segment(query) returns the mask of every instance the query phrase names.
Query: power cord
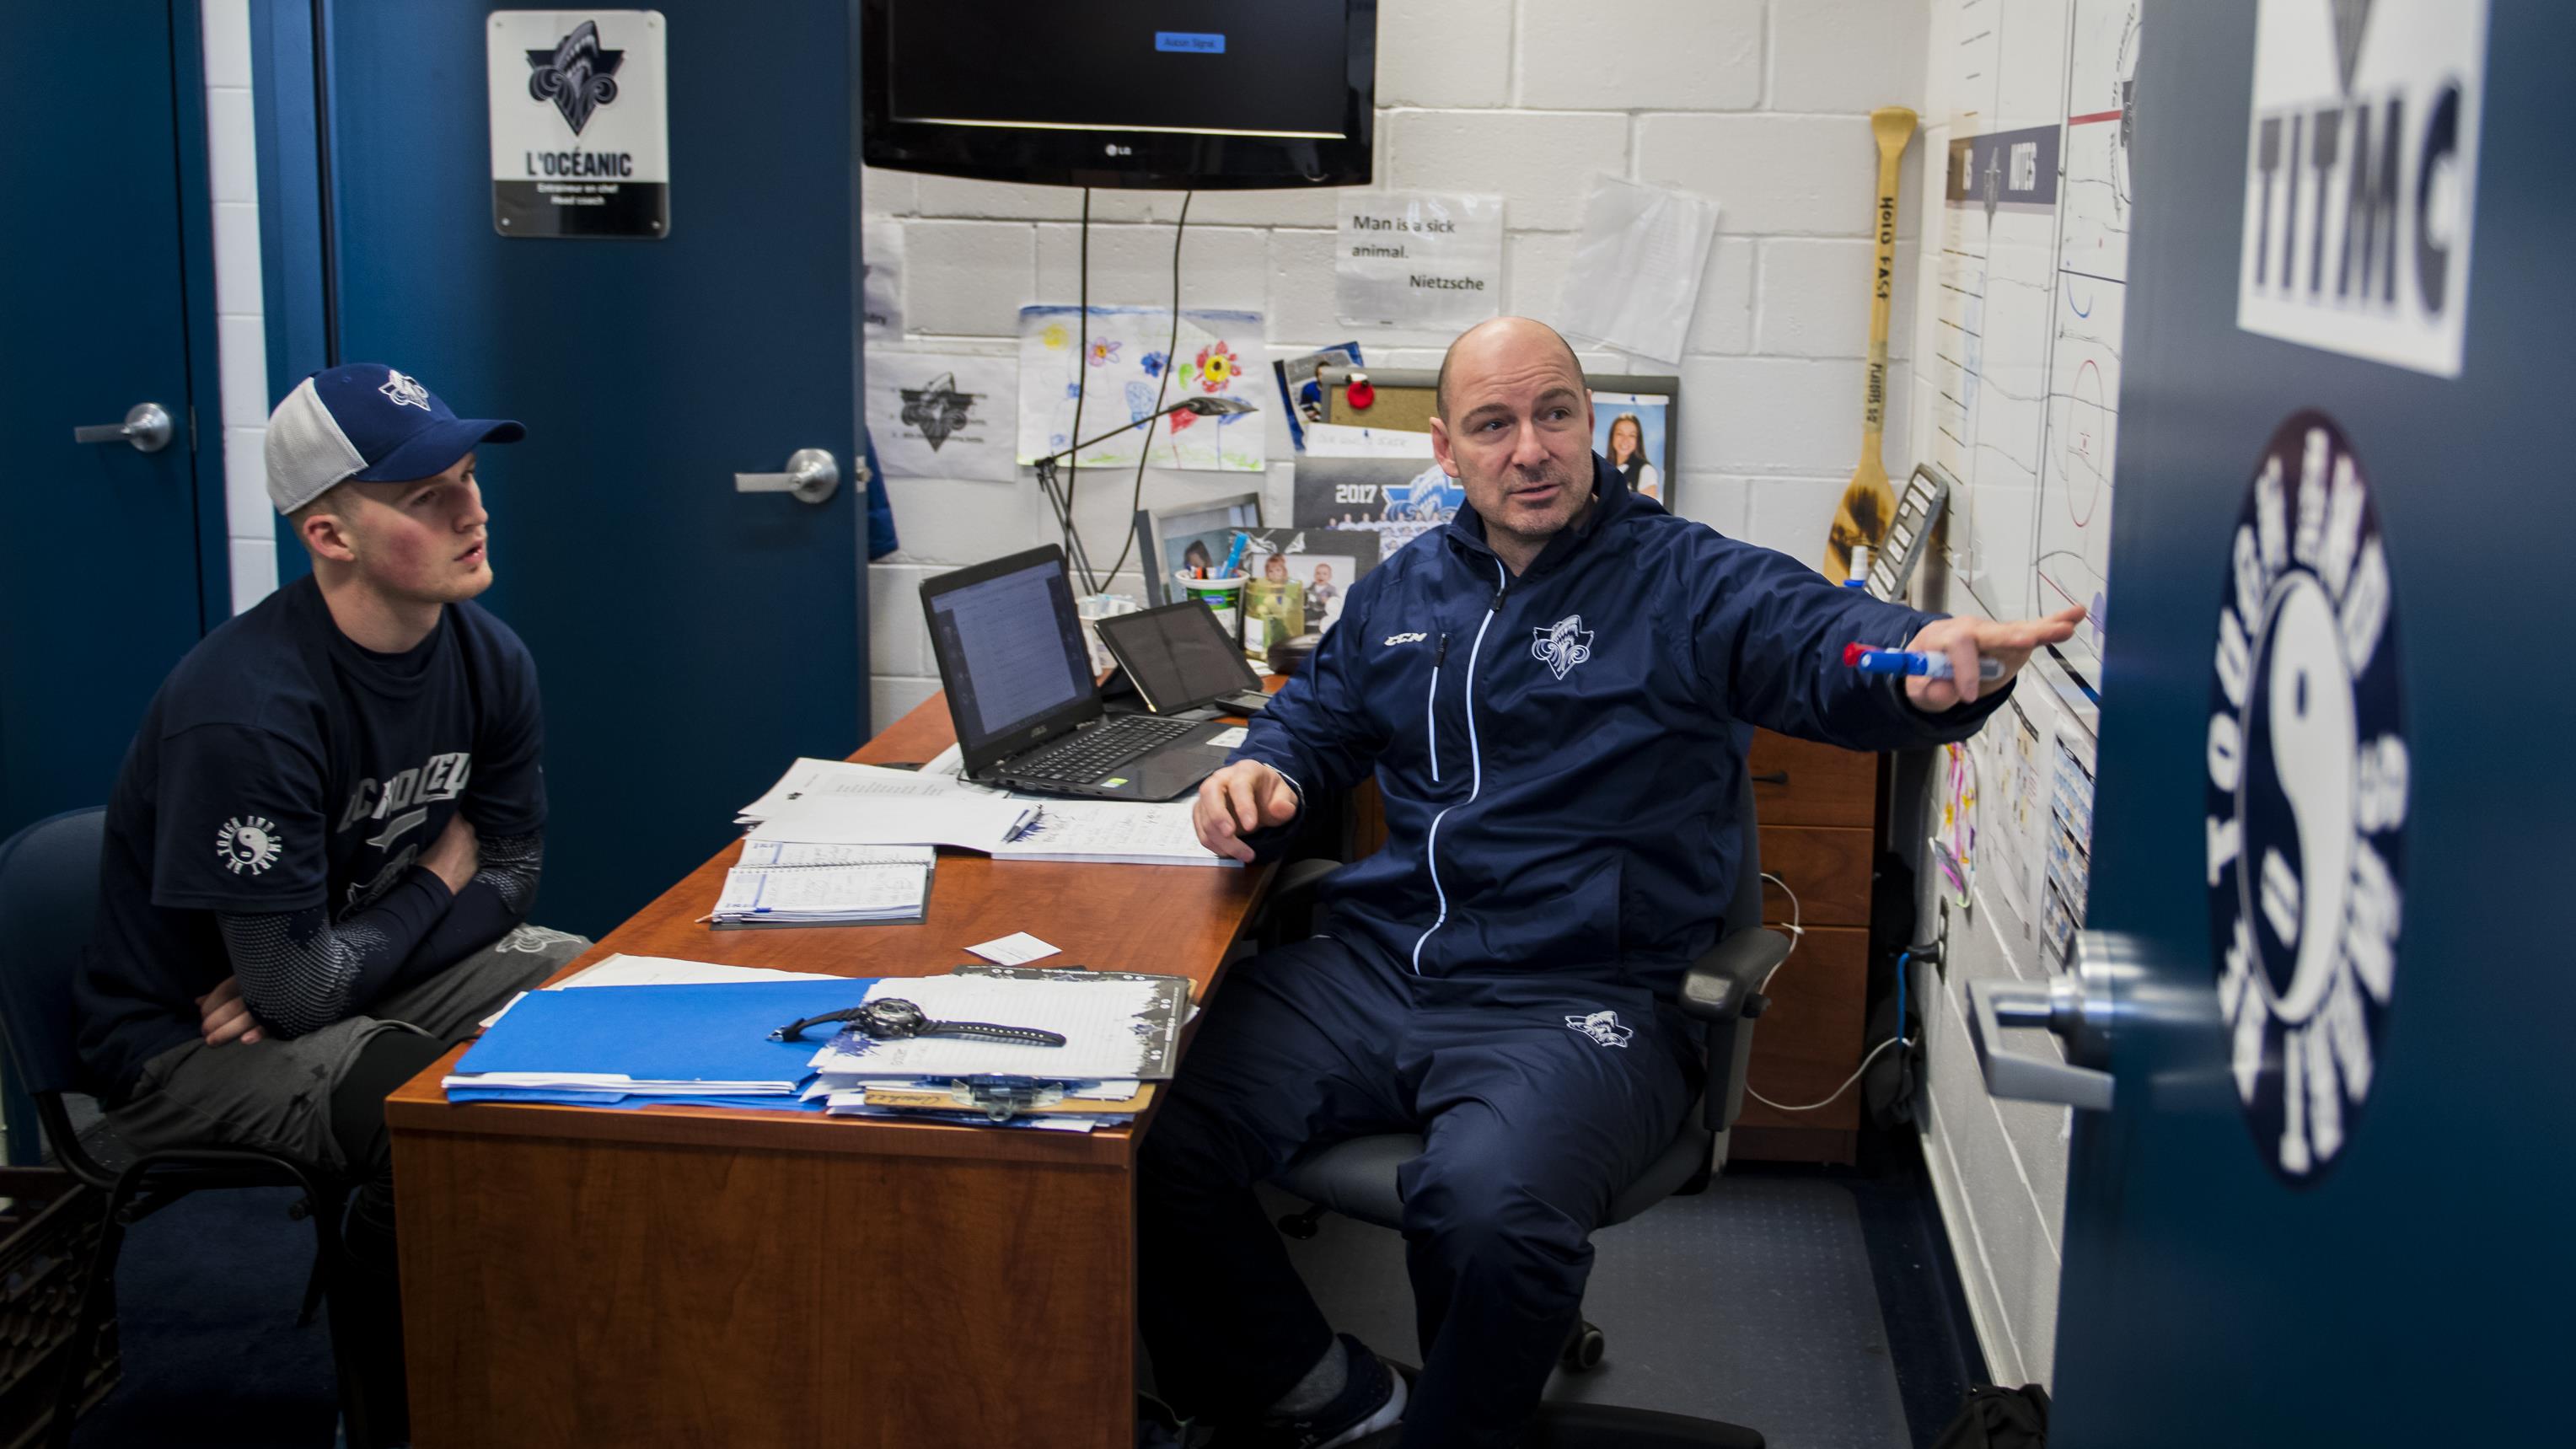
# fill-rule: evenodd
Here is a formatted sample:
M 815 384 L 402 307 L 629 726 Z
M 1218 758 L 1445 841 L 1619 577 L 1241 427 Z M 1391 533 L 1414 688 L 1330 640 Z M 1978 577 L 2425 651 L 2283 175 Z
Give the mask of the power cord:
M 1077 443 L 1083 438 L 1081 426 L 1089 366 L 1088 329 L 1088 234 L 1090 217 L 1091 187 L 1083 187 L 1078 235 L 1078 340 L 1076 358 L 1076 405 L 1067 443 Z M 1078 448 L 1067 455 L 1064 476 L 1064 502 L 1065 526 L 1069 535 L 1074 531 L 1073 506 L 1079 471 Z M 1085 560 L 1083 568 L 1085 591 L 1092 594 L 1100 593 L 1099 581 L 1090 571 Z M 1086 558 L 1079 549 L 1068 549 L 1078 559 Z
M 1831 1105 L 1860 1080 L 1875 1060 L 1889 1048 L 1911 1040 L 1903 1036 L 1906 970 L 1911 951 L 1900 955 L 1898 966 L 1898 1034 L 1884 1041 L 1870 1051 L 1851 1075 L 1828 1096 L 1812 1103 L 1797 1105 L 1779 1103 L 1764 1095 L 1747 1083 L 1746 1093 L 1764 1105 L 1781 1112 L 1809 1112 Z M 1788 928 L 1792 936 L 1791 952 L 1764 977 L 1759 993 L 1767 994 L 1771 981 L 1794 954 L 1803 937 L 1802 913 L 1797 896 L 1785 882 L 1775 875 L 1765 873 L 1763 879 L 1779 886 L 1791 901 L 1792 921 Z
M 1171 270 L 1170 326 L 1152 414 L 1140 447 L 1129 513 L 1130 517 L 1140 508 L 1147 458 L 1164 405 L 1165 392 L 1172 374 L 1177 370 L 1176 350 L 1181 278 L 1182 241 L 1193 192 L 1185 191 L 1173 238 Z M 1134 547 L 1136 536 L 1131 528 L 1121 551 L 1107 576 L 1113 582 Z M 1140 568 L 1154 568 L 1153 561 L 1140 559 Z M 1155 591 L 1148 589 L 1147 597 L 1153 597 Z

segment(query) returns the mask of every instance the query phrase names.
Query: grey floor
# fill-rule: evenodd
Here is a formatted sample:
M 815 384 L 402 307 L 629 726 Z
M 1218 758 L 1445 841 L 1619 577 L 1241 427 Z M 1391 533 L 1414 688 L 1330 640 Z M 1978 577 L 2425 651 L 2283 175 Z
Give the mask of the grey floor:
M 1556 1375 L 1547 1397 L 1633 1406 L 1722 1420 L 1758 1429 L 1775 1449 L 1903 1449 L 1910 1441 L 1857 1207 L 1851 1192 L 1833 1182 L 1722 1177 L 1700 1196 L 1670 1198 L 1631 1222 L 1595 1234 L 1596 1261 L 1584 1312 L 1607 1337 L 1607 1357 L 1588 1375 Z M 1290 1243 L 1293 1258 L 1337 1330 L 1353 1333 L 1387 1356 L 1419 1362 L 1400 1236 L 1390 1231 L 1327 1215 L 1315 1240 Z M 1300 1206 L 1278 1196 L 1278 1212 Z

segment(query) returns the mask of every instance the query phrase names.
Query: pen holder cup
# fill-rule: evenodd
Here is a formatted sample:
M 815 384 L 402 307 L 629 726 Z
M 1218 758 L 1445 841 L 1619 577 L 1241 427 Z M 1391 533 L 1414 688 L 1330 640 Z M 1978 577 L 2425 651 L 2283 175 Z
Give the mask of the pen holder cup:
M 1227 636 L 1240 642 L 1242 636 L 1242 592 L 1249 578 L 1241 574 L 1219 579 L 1200 579 L 1183 573 L 1174 575 L 1186 596 L 1206 604 L 1215 614 L 1220 627 Z
M 1141 611 L 1141 604 L 1134 597 L 1121 594 L 1102 593 L 1084 597 L 1078 604 L 1078 612 L 1093 674 L 1096 678 L 1111 668 L 1114 662 L 1098 635 L 1098 620 Z

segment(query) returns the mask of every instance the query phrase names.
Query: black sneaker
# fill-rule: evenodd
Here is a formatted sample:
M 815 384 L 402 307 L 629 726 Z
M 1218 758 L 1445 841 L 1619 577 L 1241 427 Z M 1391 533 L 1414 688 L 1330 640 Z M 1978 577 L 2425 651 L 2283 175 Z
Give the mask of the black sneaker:
M 1400 1424 L 1407 1398 L 1406 1387 L 1371 1350 L 1348 1334 L 1338 1336 L 1346 1352 L 1347 1382 L 1335 1399 L 1305 1419 L 1266 1424 L 1245 1442 L 1275 1449 L 1353 1449 L 1374 1436 L 1392 1443 L 1391 1431 Z

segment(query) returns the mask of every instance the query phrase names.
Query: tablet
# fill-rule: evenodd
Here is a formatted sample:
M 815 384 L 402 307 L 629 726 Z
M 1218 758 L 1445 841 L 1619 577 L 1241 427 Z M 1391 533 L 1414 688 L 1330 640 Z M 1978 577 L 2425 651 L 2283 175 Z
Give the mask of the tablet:
M 1260 693 L 1263 682 L 1207 606 L 1195 599 L 1101 619 L 1095 622 L 1101 640 L 1153 714 L 1169 715 L 1204 706 L 1232 693 Z

